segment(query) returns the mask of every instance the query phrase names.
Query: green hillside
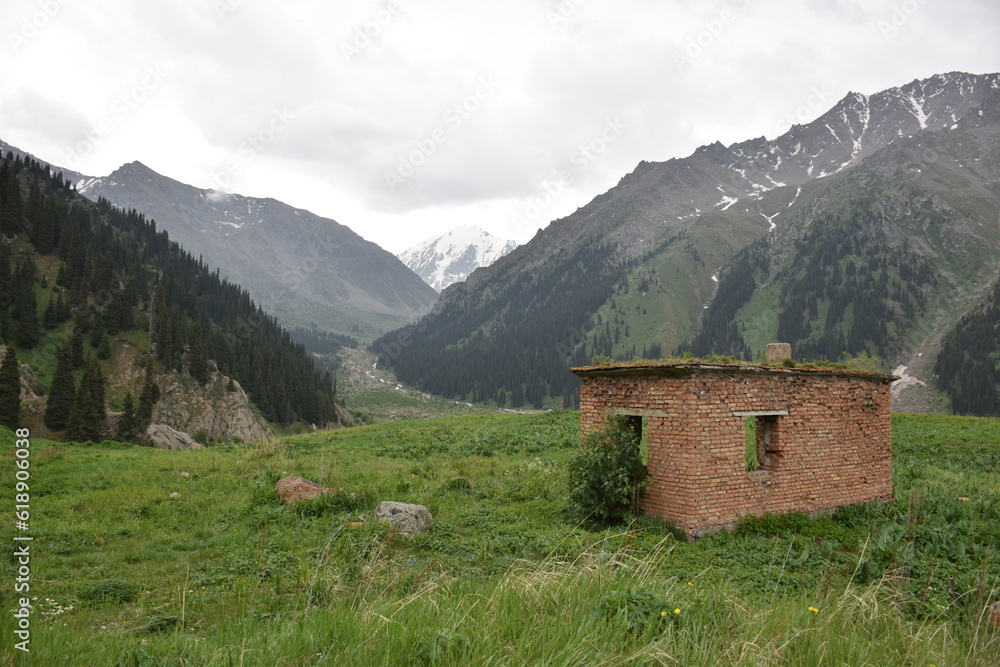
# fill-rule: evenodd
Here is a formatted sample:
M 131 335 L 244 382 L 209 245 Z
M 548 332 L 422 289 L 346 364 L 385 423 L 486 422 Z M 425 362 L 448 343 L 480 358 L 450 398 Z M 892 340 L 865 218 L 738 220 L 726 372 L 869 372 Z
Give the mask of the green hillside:
M 264 418 L 279 425 L 300 422 L 330 425 L 339 419 L 332 373 L 319 371 L 305 349 L 254 303 L 246 291 L 230 283 L 172 242 L 154 222 L 133 211 L 123 211 L 104 201 L 95 204 L 74 193 L 62 177 L 32 159 L 8 156 L 0 161 L 0 342 L 30 368 L 23 380 L 31 391 L 19 414 L 4 415 L 4 424 L 29 426 L 37 433 L 62 433 L 65 428 L 75 440 L 99 440 L 115 432 L 115 423 L 107 418 L 107 409 L 123 410 L 127 397 L 148 421 L 152 402 L 142 405 L 143 377 L 155 372 L 181 374 L 204 386 L 215 369 L 242 385 Z M 14 377 L 0 387 L 6 400 L 21 393 Z M 346 340 L 328 336 L 323 342 L 335 347 Z M 63 397 L 68 401 L 59 415 L 51 414 Z M 78 416 L 87 428 L 73 429 Z
M 612 531 L 577 523 L 567 511 L 566 465 L 578 443 L 578 414 L 554 412 L 528 416 L 479 416 L 386 424 L 199 451 L 168 452 L 112 443 L 84 445 L 31 441 L 31 654 L 15 664 L 227 665 L 730 664 L 983 664 L 1000 662 L 1000 633 L 988 623 L 987 605 L 1000 600 L 1000 568 L 995 550 L 1000 534 L 1000 420 L 897 414 L 893 418 L 895 503 L 848 507 L 829 517 L 813 520 L 798 515 L 744 521 L 735 534 L 718 534 L 693 543 L 677 540 L 669 526 L 645 519 Z M 425 504 L 435 516 L 429 533 L 409 540 L 372 521 L 373 507 L 382 499 Z M 300 475 L 346 493 L 291 508 L 276 501 L 273 483 L 285 475 Z M 0 485 L 11 499 L 15 486 L 13 435 L 0 428 Z M 13 617 L 8 612 L 0 621 L 6 664 L 10 664 Z M 18 564 L 8 557 L 2 564 L 4 579 L 14 582 Z M 10 585 L 0 595 L 6 610 L 17 606 Z M 10 545 L 15 526 L 7 521 L 0 537 Z

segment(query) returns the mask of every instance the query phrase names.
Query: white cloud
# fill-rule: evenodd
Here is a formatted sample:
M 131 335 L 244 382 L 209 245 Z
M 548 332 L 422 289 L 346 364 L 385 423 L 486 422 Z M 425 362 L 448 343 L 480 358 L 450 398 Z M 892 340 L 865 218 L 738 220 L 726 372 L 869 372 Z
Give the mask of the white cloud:
M 514 0 L 504 3 L 472 3 L 455 0 L 373 0 L 362 2 L 204 0 L 137 3 L 19 0 L 0 7 L 0 25 L 8 26 L 5 76 L 0 83 L 0 138 L 58 164 L 106 117 L 114 120 L 112 131 L 83 158 L 79 170 L 100 176 L 133 159 L 199 187 L 213 187 L 220 170 L 230 175 L 227 189 L 257 196 L 271 196 L 335 219 L 394 252 L 456 224 L 475 223 L 497 235 L 525 241 L 550 220 L 568 214 L 614 184 L 640 161 L 686 156 L 701 144 L 777 135 L 817 89 L 829 92 L 829 107 L 851 90 L 869 93 L 949 70 L 996 71 L 999 52 L 1000 9 L 993 0 L 862 0 L 667 2 L 651 0 Z M 170 73 L 124 116 L 114 110 L 159 63 Z M 581 158 L 581 147 L 599 146 L 609 122 L 623 127 L 595 158 Z M 520 214 L 557 190 L 527 226 Z M 266 132 L 277 112 L 292 118 L 280 132 Z M 59 7 L 31 30 L 42 5 Z M 385 175 L 395 173 L 403 179 L 393 187 Z

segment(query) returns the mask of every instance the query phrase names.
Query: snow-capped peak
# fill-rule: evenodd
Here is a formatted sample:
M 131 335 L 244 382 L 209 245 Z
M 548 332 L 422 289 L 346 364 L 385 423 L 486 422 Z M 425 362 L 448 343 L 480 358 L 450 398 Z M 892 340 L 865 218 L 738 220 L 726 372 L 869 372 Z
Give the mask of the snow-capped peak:
M 477 227 L 466 225 L 462 225 L 445 233 L 428 239 L 399 254 L 399 259 L 424 280 L 430 286 L 439 291 L 456 282 L 464 281 L 475 269 L 490 265 L 517 247 L 517 242 L 500 239 Z

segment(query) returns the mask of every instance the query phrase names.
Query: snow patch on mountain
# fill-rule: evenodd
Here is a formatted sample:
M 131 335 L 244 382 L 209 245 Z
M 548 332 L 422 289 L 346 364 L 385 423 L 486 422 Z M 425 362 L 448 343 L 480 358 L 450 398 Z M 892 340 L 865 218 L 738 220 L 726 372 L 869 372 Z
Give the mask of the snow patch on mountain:
M 466 225 L 461 225 L 444 234 L 430 238 L 397 255 L 399 259 L 419 276 L 429 285 L 439 292 L 453 283 L 464 281 L 475 269 L 488 266 L 513 250 L 518 244 L 513 241 L 500 239 L 477 227 Z

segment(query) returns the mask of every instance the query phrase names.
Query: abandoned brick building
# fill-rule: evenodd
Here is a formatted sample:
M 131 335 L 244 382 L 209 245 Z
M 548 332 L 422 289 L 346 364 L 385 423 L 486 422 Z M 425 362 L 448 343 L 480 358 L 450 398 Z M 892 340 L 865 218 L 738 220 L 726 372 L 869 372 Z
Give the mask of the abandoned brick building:
M 812 513 L 834 510 L 837 506 L 892 498 L 891 457 L 890 384 L 894 376 L 837 369 L 692 363 L 582 367 L 572 371 L 583 380 L 580 392 L 581 435 L 603 425 L 608 414 L 626 415 L 633 429 L 644 429 L 648 447 L 649 490 L 638 501 L 642 512 L 668 520 L 693 537 L 731 526 L 743 516 L 800 511 Z

